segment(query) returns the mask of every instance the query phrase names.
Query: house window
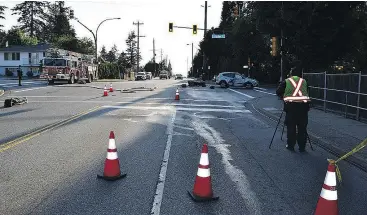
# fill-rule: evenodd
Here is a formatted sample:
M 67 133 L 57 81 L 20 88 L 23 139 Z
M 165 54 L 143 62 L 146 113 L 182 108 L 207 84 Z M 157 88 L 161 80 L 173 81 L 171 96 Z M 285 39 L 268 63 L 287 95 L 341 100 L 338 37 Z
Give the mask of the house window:
M 20 59 L 20 53 L 15 53 L 16 52 L 12 53 L 4 53 L 4 60 L 15 61 L 19 61 Z

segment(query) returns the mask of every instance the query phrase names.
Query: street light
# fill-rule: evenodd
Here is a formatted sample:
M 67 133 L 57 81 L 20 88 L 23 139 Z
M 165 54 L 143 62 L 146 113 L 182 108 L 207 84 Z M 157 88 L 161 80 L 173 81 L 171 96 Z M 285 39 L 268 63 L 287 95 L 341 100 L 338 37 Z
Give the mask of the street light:
M 112 20 L 118 20 L 122 19 L 119 17 L 115 17 L 117 18 L 108 18 L 100 22 L 97 28 L 95 33 L 85 25 L 82 23 L 76 18 L 74 18 L 75 20 L 89 31 L 92 33 L 94 39 L 95 47 L 95 58 L 97 67 L 95 72 L 94 77 L 97 78 L 98 70 L 98 49 L 97 45 L 98 31 L 100 27 L 104 22 Z
M 191 72 L 193 76 L 193 43 L 191 43 L 192 48 L 191 52 L 192 58 L 192 60 L 191 65 L 192 63 L 191 68 Z M 186 44 L 189 45 L 191 44 Z

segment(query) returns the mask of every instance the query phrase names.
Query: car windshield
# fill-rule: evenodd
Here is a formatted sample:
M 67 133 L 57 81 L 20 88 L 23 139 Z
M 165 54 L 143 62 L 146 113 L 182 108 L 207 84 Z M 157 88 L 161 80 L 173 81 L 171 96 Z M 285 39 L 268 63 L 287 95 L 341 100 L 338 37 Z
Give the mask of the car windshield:
M 145 75 L 145 73 L 141 72 L 139 72 L 138 75 Z
M 66 66 L 66 60 L 64 59 L 46 59 L 48 58 L 44 59 L 44 65 L 47 66 Z

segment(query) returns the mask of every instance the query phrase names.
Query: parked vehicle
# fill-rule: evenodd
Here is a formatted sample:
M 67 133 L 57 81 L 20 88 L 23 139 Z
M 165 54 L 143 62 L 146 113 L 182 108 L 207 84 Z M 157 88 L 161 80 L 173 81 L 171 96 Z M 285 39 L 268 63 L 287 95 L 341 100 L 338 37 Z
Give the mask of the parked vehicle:
M 183 80 L 183 76 L 180 74 L 176 74 L 175 79 L 175 80 L 179 80 L 177 79 L 182 80 Z
M 161 79 L 169 79 L 168 72 L 166 71 L 161 71 L 159 77 Z
M 49 83 L 52 84 L 57 81 L 63 82 L 67 82 L 71 84 L 81 80 L 86 80 L 89 84 L 93 79 L 93 73 L 96 69 L 96 65 L 93 63 L 92 59 L 77 53 L 72 53 L 66 56 L 51 57 L 47 57 L 42 60 L 42 72 L 41 76 L 46 77 Z
M 151 72 L 146 72 L 146 79 L 147 79 L 151 80 L 153 77 Z
M 223 88 L 228 88 L 229 86 L 240 87 L 244 87 L 250 89 L 251 89 L 258 86 L 259 85 L 257 80 L 249 78 L 237 72 L 221 72 L 216 78 L 216 84 L 220 85 Z
M 136 76 L 135 80 L 146 80 L 147 79 L 146 74 L 145 72 L 138 72 Z

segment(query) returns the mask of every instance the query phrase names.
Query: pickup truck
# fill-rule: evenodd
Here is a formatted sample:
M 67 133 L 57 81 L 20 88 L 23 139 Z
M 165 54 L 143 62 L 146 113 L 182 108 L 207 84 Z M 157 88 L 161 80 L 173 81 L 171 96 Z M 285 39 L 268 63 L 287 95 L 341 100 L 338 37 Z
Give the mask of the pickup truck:
M 159 76 L 160 79 L 169 79 L 168 73 L 164 72 L 161 72 Z

